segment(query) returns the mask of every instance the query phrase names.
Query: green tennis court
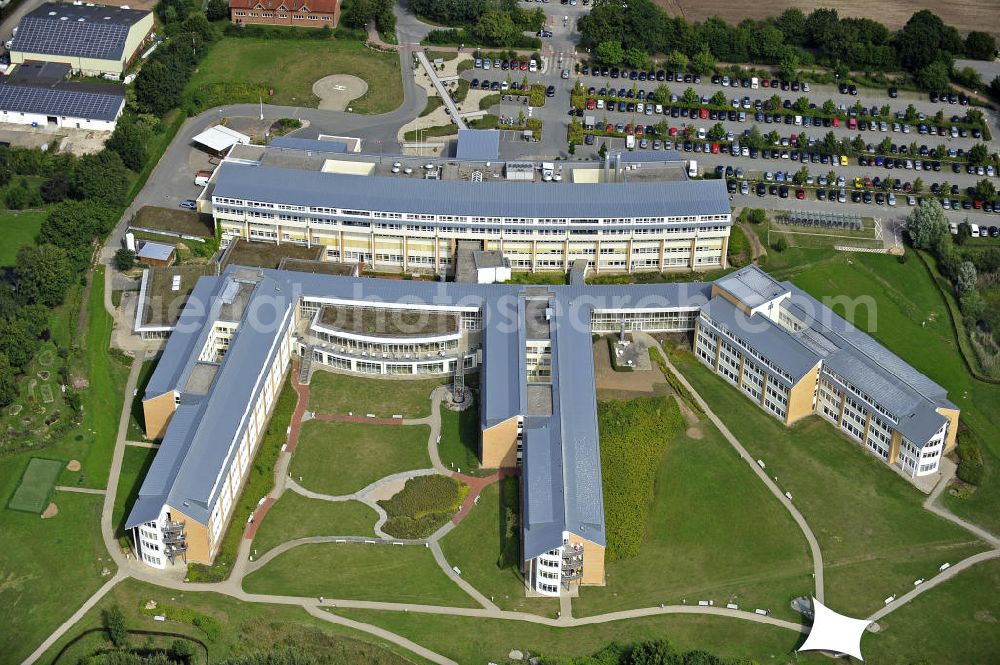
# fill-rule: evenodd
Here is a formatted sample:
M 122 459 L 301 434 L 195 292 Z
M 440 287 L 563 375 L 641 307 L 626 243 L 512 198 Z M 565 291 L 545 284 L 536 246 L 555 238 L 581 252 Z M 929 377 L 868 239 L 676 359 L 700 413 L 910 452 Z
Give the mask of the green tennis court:
M 63 461 L 34 457 L 30 461 L 22 477 L 19 485 L 8 503 L 8 507 L 12 509 L 26 512 L 41 513 L 46 507 L 59 475 L 64 465 Z

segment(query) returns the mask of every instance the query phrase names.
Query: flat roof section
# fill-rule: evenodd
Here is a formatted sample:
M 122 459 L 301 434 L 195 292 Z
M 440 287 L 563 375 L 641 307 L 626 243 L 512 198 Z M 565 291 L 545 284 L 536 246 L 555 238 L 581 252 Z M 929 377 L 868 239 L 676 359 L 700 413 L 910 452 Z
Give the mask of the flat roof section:
M 332 305 L 320 308 L 319 325 L 337 330 L 365 335 L 391 337 L 421 337 L 437 335 L 457 334 L 460 330 L 459 316 L 453 313 L 439 312 L 427 310 L 417 310 L 359 307 Z
M 550 323 L 548 315 L 551 305 L 547 296 L 543 298 L 527 298 L 525 305 L 525 326 L 527 339 L 532 340 L 546 340 L 550 338 Z
M 220 366 L 216 363 L 208 363 L 200 362 L 195 364 L 184 387 L 184 392 L 202 395 L 206 394 L 215 378 Z
M 174 326 L 186 301 L 200 277 L 213 274 L 212 266 L 204 263 L 167 267 L 151 267 L 143 300 L 143 308 L 140 319 L 142 324 L 148 326 Z
M 533 383 L 527 385 L 527 416 L 551 416 L 553 413 L 553 396 L 551 384 Z

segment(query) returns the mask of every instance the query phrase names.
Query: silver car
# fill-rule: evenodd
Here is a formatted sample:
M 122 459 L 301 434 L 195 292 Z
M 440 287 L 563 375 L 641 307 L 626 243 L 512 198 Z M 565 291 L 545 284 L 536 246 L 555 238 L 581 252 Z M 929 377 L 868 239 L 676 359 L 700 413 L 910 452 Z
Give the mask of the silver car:
M 564 79 L 569 79 L 570 77 L 570 70 L 568 69 L 563 69 L 561 74 L 561 78 Z

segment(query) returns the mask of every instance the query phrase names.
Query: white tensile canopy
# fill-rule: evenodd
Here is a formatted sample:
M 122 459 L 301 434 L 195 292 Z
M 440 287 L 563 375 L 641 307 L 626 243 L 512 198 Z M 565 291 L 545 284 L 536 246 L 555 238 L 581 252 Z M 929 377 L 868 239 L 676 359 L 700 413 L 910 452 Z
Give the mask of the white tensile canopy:
M 856 619 L 839 614 L 828 608 L 814 597 L 812 601 L 814 616 L 812 627 L 805 641 L 798 651 L 822 651 L 846 654 L 863 662 L 860 645 L 862 637 L 867 627 L 871 622 L 864 619 Z

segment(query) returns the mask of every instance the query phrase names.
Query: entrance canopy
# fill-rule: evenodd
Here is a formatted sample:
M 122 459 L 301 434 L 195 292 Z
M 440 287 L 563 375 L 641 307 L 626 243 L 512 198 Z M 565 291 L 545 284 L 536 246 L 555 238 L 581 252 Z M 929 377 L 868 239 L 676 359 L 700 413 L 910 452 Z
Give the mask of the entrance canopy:
M 216 125 L 193 137 L 193 141 L 206 147 L 213 152 L 217 153 L 221 153 L 227 150 L 237 143 L 242 144 L 250 144 L 251 137 L 231 129 L 223 125 Z
M 862 636 L 867 627 L 871 622 L 863 619 L 855 619 L 836 613 L 813 597 L 812 601 L 814 617 L 812 627 L 805 641 L 798 651 L 823 651 L 845 654 L 863 661 L 860 645 Z

